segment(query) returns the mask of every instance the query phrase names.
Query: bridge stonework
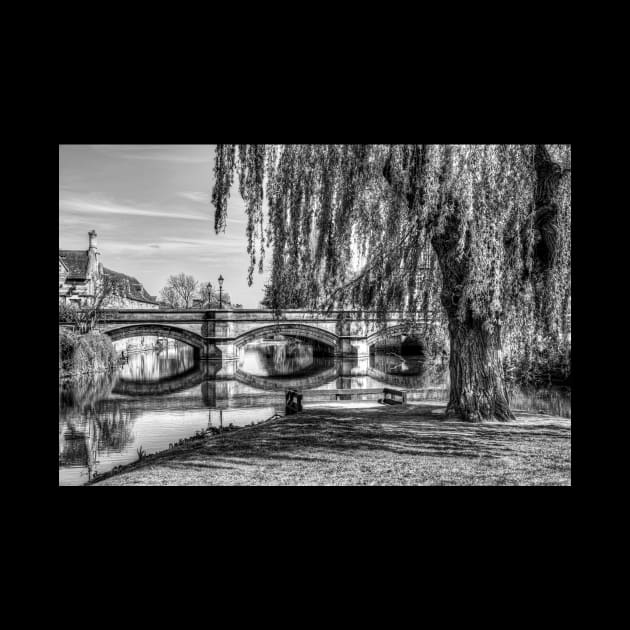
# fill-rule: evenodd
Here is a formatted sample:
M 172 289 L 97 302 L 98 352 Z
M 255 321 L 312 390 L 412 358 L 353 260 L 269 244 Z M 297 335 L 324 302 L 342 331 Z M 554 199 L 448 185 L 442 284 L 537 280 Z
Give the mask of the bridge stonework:
M 213 362 L 208 368 L 218 377 L 232 377 L 236 372 L 236 366 L 240 351 L 247 343 L 274 334 L 284 334 L 315 341 L 325 344 L 331 348 L 331 354 L 338 357 L 352 357 L 364 361 L 369 355 L 369 346 L 388 335 L 409 333 L 409 325 L 403 323 L 398 314 L 392 314 L 384 326 L 377 326 L 372 320 L 366 323 L 365 319 L 350 311 L 332 311 L 328 313 L 294 309 L 284 311 L 279 318 L 275 318 L 273 311 L 244 309 L 232 310 L 101 310 L 95 328 L 115 340 L 135 336 L 150 335 L 167 336 L 189 344 L 199 349 L 201 359 Z

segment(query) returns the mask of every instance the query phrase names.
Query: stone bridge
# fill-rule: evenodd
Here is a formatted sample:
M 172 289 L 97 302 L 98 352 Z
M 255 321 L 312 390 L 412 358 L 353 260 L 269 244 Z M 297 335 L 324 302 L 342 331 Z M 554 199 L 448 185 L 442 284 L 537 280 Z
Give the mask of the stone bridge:
M 227 377 L 235 374 L 237 361 L 244 346 L 254 341 L 278 334 L 286 335 L 305 340 L 318 342 L 328 348 L 331 355 L 338 357 L 354 357 L 361 359 L 369 356 L 369 346 L 390 337 L 400 335 L 404 336 L 421 328 L 423 322 L 417 322 L 412 326 L 402 320 L 401 313 L 391 313 L 384 326 L 376 323 L 374 316 L 360 316 L 356 312 L 336 310 L 326 313 L 295 309 L 283 311 L 281 318 L 275 318 L 273 310 L 105 310 L 100 313 L 95 327 L 115 340 L 138 336 L 164 336 L 186 343 L 198 349 L 201 359 L 215 362 L 220 376 Z

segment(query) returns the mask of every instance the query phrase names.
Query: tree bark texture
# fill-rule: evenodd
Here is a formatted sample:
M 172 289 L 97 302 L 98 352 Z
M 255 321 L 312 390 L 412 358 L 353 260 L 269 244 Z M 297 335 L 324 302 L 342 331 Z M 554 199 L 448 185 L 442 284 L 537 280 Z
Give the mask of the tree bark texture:
M 446 416 L 454 416 L 470 422 L 480 422 L 486 420 L 506 421 L 515 418 L 510 409 L 500 352 L 501 348 L 500 331 L 496 326 L 491 329 L 479 321 L 465 322 L 451 320 L 449 324 L 450 342 L 450 394 L 446 412 Z

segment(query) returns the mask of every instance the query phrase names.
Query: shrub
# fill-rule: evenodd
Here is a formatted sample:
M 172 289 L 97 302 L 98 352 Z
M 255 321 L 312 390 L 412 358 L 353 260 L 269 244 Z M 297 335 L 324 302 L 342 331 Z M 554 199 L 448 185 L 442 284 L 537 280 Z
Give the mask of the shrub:
M 60 330 L 59 337 L 59 361 L 61 369 L 69 371 L 72 369 L 75 350 L 78 340 L 78 335 L 73 332 L 65 330 Z
M 62 329 L 59 334 L 59 356 L 60 370 L 64 373 L 76 374 L 106 370 L 115 366 L 116 354 L 112 342 L 106 335 L 91 333 L 80 335 Z
M 554 384 L 571 385 L 571 347 L 569 343 L 558 349 L 553 350 L 543 346 L 536 348 L 530 348 L 528 352 L 508 353 L 504 361 L 505 374 L 508 383 L 517 383 L 522 385 L 547 386 Z

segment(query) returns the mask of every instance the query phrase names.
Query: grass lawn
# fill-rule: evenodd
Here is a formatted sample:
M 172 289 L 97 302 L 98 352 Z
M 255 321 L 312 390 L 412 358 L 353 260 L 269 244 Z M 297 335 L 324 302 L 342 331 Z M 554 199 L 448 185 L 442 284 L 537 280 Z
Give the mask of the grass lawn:
M 423 402 L 402 406 L 385 406 L 374 403 L 332 403 L 311 408 L 299 414 L 275 419 L 236 431 L 192 441 L 188 445 L 153 455 L 93 484 L 98 485 L 571 485 L 571 419 L 516 412 L 517 420 L 509 423 L 474 424 L 440 419 L 445 404 Z

